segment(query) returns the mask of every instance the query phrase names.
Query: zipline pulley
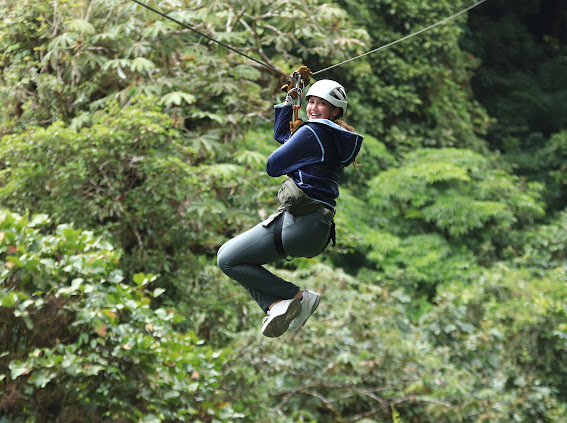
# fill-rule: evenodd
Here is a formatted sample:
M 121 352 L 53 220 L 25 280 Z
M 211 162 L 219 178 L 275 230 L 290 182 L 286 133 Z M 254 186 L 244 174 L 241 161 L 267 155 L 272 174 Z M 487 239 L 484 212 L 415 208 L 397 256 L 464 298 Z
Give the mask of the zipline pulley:
M 292 105 L 293 107 L 292 121 L 289 123 L 292 134 L 302 122 L 298 117 L 302 104 L 302 100 L 304 95 L 305 87 L 309 84 L 312 73 L 310 69 L 306 66 L 302 66 L 294 71 L 286 85 L 282 86 L 282 91 L 287 92 L 286 101 Z
M 298 117 L 298 113 L 301 108 L 302 104 L 303 93 L 306 85 L 304 80 L 302 76 L 297 70 L 292 73 L 292 77 L 295 81 L 295 85 L 288 93 L 288 101 L 290 101 L 293 107 L 294 112 L 293 114 L 292 121 L 294 124 Z

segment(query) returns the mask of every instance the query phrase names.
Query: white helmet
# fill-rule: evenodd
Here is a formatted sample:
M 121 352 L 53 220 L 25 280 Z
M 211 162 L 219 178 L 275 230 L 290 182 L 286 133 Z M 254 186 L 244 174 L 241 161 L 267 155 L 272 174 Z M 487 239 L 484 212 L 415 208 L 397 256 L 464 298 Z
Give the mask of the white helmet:
M 316 82 L 311 86 L 306 95 L 307 100 L 311 96 L 317 96 L 329 102 L 334 106 L 342 109 L 342 114 L 345 114 L 347 106 L 347 96 L 343 86 L 335 81 L 326 79 L 324 80 L 320 80 Z

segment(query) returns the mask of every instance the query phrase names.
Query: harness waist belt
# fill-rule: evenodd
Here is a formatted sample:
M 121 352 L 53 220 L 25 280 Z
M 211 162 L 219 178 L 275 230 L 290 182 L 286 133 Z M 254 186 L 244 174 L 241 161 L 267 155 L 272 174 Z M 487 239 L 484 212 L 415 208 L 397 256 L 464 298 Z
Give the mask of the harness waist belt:
M 335 211 L 332 209 L 326 206 L 324 206 L 320 209 L 316 211 L 328 218 L 333 218 L 335 214 Z

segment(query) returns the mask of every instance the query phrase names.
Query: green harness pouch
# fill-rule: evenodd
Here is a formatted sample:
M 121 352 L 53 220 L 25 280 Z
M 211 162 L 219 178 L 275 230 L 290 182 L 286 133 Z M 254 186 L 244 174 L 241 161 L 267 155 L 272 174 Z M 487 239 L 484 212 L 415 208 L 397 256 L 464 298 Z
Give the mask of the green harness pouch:
M 292 177 L 288 176 L 281 186 L 277 195 L 282 206 L 290 213 L 297 216 L 305 216 L 311 214 L 324 208 L 323 204 L 312 199 L 300 188 L 296 184 Z

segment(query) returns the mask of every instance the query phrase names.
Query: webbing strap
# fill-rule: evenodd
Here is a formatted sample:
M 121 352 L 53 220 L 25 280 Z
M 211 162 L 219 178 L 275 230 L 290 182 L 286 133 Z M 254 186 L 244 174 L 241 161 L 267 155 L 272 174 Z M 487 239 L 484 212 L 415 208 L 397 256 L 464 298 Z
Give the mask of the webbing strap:
M 284 218 L 285 213 L 281 213 L 276 219 L 274 229 L 274 237 L 275 247 L 278 253 L 287 261 L 291 261 L 291 259 L 288 259 L 283 244 L 282 238 L 282 234 Z
M 336 245 L 336 228 L 334 220 L 333 219 L 332 223 L 328 241 L 326 247 L 332 240 L 332 247 L 335 247 Z

